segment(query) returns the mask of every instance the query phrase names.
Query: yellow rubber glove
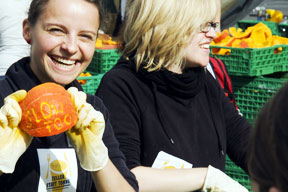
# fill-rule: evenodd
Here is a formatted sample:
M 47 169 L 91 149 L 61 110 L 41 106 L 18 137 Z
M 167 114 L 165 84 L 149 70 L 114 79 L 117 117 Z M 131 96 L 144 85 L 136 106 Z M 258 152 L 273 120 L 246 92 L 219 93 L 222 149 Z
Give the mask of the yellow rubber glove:
M 4 173 L 13 173 L 16 163 L 21 155 L 24 153 L 32 141 L 33 137 L 29 135 L 20 129 L 18 125 L 21 120 L 22 115 L 22 111 L 18 103 L 26 97 L 27 93 L 25 90 L 19 90 L 6 97 L 4 100 L 4 104 L 0 110 L 0 170 Z
M 108 160 L 108 151 L 102 140 L 103 135 L 105 126 L 105 121 L 102 113 L 94 109 L 92 105 L 86 102 L 86 94 L 74 87 L 67 89 L 72 98 L 72 100 L 76 108 L 78 115 L 78 121 L 75 126 L 66 132 L 75 149 L 80 162 L 81 167 L 85 170 L 90 171 L 97 171 L 103 168 L 107 164 Z
M 210 165 L 209 164 L 207 174 L 206 176 L 204 185 L 202 189 L 203 192 L 248 192 L 248 190 L 236 181 L 231 178 L 223 172 L 220 170 L 215 168 Z

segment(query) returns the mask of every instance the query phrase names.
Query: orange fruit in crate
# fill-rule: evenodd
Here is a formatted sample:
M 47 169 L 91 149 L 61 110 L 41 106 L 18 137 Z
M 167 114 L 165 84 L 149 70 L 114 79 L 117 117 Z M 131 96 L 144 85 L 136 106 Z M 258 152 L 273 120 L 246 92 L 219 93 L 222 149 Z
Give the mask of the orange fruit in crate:
M 73 127 L 76 123 L 78 119 L 75 106 L 72 101 L 70 94 L 61 86 L 55 83 L 45 83 L 37 86 L 28 91 L 27 96 L 19 104 L 22 110 L 22 118 L 19 127 L 30 135 L 32 136 L 39 137 L 50 136 L 59 134 Z
M 216 38 L 215 37 L 213 41 L 216 43 L 218 43 L 222 41 L 224 39 L 229 36 L 229 33 L 227 29 L 225 29 L 219 34 L 218 35 Z
M 81 77 L 93 76 L 88 72 L 84 73 L 82 73 L 78 76 Z M 77 79 L 77 80 L 81 85 L 85 85 L 86 84 L 86 80 L 84 79 Z

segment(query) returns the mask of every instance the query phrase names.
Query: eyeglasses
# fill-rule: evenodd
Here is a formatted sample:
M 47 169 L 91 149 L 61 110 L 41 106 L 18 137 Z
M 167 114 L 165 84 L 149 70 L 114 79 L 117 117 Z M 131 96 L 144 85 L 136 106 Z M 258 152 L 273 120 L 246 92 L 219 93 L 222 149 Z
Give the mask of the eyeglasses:
M 208 33 L 211 29 L 211 27 L 215 30 L 213 31 L 218 31 L 220 24 L 219 22 L 214 22 L 216 23 L 212 22 L 208 22 L 207 24 L 203 25 L 200 26 L 200 31 L 204 33 Z

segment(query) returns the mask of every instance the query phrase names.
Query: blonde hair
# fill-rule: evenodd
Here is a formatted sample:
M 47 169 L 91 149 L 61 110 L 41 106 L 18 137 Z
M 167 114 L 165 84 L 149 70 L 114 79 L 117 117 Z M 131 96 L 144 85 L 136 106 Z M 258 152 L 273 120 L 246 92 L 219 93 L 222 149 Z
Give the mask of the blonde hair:
M 144 61 L 146 64 L 146 68 L 150 71 L 158 70 L 162 67 L 168 67 L 175 64 L 182 68 L 183 68 L 182 64 L 184 56 L 184 50 L 187 45 L 195 34 L 200 31 L 200 26 L 215 19 L 219 5 L 216 0 L 133 0 L 128 3 L 127 14 L 123 37 L 124 44 L 123 55 L 128 57 L 132 55 L 135 60 L 137 70 Z

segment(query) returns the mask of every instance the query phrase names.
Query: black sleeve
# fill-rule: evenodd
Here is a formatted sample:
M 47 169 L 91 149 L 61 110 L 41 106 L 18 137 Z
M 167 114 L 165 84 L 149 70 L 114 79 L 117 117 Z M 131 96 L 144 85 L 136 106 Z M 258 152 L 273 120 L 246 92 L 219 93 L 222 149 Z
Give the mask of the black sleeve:
M 217 118 L 218 116 L 217 123 L 224 121 L 220 124 L 224 130 L 224 134 L 220 132 L 222 138 L 226 138 L 226 140 L 221 140 L 222 145 L 226 146 L 226 152 L 231 160 L 247 172 L 247 167 L 246 154 L 247 148 L 251 127 L 248 121 L 244 117 L 239 114 L 234 105 L 230 102 L 229 98 L 225 95 L 223 90 L 217 81 L 215 81 L 210 73 L 207 73 L 208 82 L 207 85 L 211 91 L 209 96 L 214 100 L 219 104 Z
M 247 120 L 242 116 L 239 113 L 235 108 L 235 107 L 223 93 L 220 95 L 222 103 L 226 128 L 227 142 L 227 153 L 230 159 L 247 172 L 247 167 L 246 154 L 249 137 L 251 128 L 251 126 Z
M 102 100 L 95 96 L 87 94 L 87 102 L 91 103 L 94 107 L 95 109 L 101 111 L 105 119 L 105 129 L 103 137 L 104 144 L 105 144 L 108 150 L 109 157 L 113 163 L 117 168 L 122 175 L 135 190 L 138 191 L 138 184 L 136 178 L 132 172 L 130 171 L 126 165 L 125 161 L 125 157 L 123 153 L 121 152 L 119 148 L 119 144 L 115 137 L 109 118 L 109 114 L 107 109 L 104 105 L 102 101 Z
M 140 165 L 141 165 L 141 137 L 140 139 L 141 131 L 141 120 L 140 113 L 135 96 L 135 86 L 138 85 L 134 76 L 127 72 L 123 70 L 119 69 L 113 69 L 104 75 L 98 88 L 96 94 L 98 96 L 102 99 L 109 111 L 112 127 L 114 130 L 116 137 L 120 144 L 120 149 L 124 154 L 126 158 L 126 163 L 129 169 L 131 169 Z

